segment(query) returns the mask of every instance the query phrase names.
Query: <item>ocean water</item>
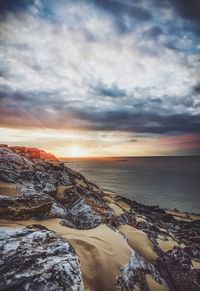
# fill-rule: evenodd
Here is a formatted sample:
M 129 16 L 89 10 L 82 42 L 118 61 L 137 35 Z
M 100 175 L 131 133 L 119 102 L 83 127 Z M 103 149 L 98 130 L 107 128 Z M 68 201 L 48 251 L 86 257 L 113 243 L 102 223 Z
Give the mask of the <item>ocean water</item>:
M 163 208 L 173 209 L 177 209 L 181 211 L 186 211 L 192 213 L 200 213 L 200 157 L 135 157 L 131 158 L 116 158 L 90 159 L 86 158 L 76 159 L 65 159 L 66 165 L 71 168 L 82 173 L 88 180 L 95 183 L 102 188 L 134 200 L 139 201 L 148 205 L 158 205 Z

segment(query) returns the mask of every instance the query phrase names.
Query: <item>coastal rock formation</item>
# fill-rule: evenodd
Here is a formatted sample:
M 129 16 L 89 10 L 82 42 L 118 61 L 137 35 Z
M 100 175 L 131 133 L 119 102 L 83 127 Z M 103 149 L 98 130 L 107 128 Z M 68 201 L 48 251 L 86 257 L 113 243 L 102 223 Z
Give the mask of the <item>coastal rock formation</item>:
M 0 290 L 89 290 L 93 291 L 132 290 L 167 291 L 188 290 L 193 291 L 200 290 L 200 216 L 162 209 L 157 206 L 148 206 L 104 191 L 67 166 L 52 155 L 38 149 L 22 147 L 9 147 L 5 145 L 0 145 L 0 271 L 1 275 Z

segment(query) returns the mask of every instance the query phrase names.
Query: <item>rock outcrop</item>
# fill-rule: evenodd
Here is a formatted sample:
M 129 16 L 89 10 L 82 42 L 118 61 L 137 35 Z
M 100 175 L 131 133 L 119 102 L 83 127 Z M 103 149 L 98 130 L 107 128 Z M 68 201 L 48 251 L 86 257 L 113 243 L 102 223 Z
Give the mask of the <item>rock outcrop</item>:
M 105 192 L 78 173 L 70 169 L 55 157 L 41 150 L 23 147 L 9 147 L 1 144 L 0 149 L 0 271 L 1 277 L 0 290 L 90 290 L 94 291 L 130 290 L 193 291 L 200 290 L 200 219 L 199 215 L 193 215 L 162 209 L 157 206 L 147 206 L 120 196 L 115 196 Z
M 71 244 L 53 232 L 36 225 L 31 228 L 0 228 L 0 271 L 1 275 L 0 286 L 0 290 L 71 290 L 83 290 L 83 282 L 78 259 Z

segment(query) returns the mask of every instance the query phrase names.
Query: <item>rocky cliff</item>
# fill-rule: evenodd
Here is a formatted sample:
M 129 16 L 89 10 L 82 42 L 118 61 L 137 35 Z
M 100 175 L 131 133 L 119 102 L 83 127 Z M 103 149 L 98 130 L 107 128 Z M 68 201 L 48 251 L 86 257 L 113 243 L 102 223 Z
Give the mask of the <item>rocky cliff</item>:
M 159 290 L 163 291 L 168 290 L 200 290 L 200 217 L 196 215 L 191 215 L 144 205 L 103 191 L 80 174 L 72 170 L 53 156 L 37 149 L 22 147 L 9 147 L 1 144 L 0 149 L 0 272 L 1 276 L 0 285 L 0 290 L 89 290 L 93 291 L 130 290 Z

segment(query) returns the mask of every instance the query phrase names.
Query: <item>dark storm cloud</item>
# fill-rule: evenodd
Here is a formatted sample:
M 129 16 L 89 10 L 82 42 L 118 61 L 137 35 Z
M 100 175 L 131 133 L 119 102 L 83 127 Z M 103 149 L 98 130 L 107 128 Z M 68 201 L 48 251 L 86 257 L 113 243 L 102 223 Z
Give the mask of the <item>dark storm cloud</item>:
M 68 103 L 61 98 L 62 97 L 58 98 L 59 93 L 57 91 L 55 92 L 36 91 L 32 92 L 10 92 L 0 91 L 0 127 L 25 128 L 59 128 L 59 126 L 64 127 L 59 122 L 61 113 L 64 121 L 65 115 L 65 108 L 68 108 Z M 66 109 L 67 115 L 71 117 L 70 110 Z M 68 126 L 67 119 L 65 125 Z M 70 102 L 71 105 L 74 102 Z
M 147 21 L 151 19 L 151 14 L 148 10 L 137 5 L 138 3 L 139 5 L 138 1 L 126 1 L 110 0 L 112 1 L 106 0 L 92 0 L 94 1 L 88 0 L 88 2 L 91 2 L 95 4 L 96 6 L 101 8 L 115 16 L 117 16 L 121 17 L 126 16 L 134 18 L 138 20 L 145 21 Z
M 1 126 L 22 127 L 34 127 L 65 128 L 70 128 L 77 127 L 82 129 L 110 131 L 124 131 L 129 132 L 157 134 L 180 133 L 200 133 L 200 116 L 188 113 L 174 114 L 165 114 L 158 111 L 158 106 L 147 110 L 144 106 L 140 106 L 139 110 L 134 108 L 130 109 L 125 109 L 121 108 L 109 110 L 103 109 L 99 110 L 93 106 L 89 107 L 79 104 L 78 108 L 73 102 L 67 102 L 59 98 L 52 98 L 53 93 L 41 92 L 28 92 L 24 93 L 18 92 L 9 92 L 11 93 L 0 92 L 0 122 Z M 152 103 L 160 104 L 160 99 L 152 99 Z
M 89 129 L 98 130 L 112 130 L 142 133 L 154 133 L 158 134 L 179 133 L 200 133 L 200 115 L 180 114 L 176 114 L 162 115 L 157 112 L 142 112 L 138 113 L 133 111 L 127 110 L 118 110 L 114 111 L 96 112 L 98 111 L 88 112 L 76 112 L 76 114 L 79 118 L 88 122 Z
M 35 1 L 33 0 L 1 0 L 0 3 L 0 14 L 3 14 L 9 11 L 18 12 L 24 10 L 26 10 L 29 6 L 34 4 Z
M 181 16 L 195 21 L 198 20 L 199 22 L 200 18 L 200 4 L 199 0 L 158 0 L 153 0 L 154 5 L 166 8 L 167 7 L 174 7 L 177 13 L 181 15 Z
M 152 14 L 149 8 L 144 8 L 138 0 L 129 0 L 125 1 L 119 0 L 85 0 L 83 1 L 94 5 L 98 8 L 105 12 L 109 13 L 116 18 L 116 22 L 120 28 L 126 30 L 127 26 L 125 23 L 127 18 L 129 20 L 134 19 L 140 21 L 148 21 L 152 19 Z M 155 5 L 155 7 L 159 6 L 165 8 L 165 7 L 174 9 L 179 15 L 185 18 L 196 21 L 200 21 L 200 4 L 199 0 L 151 0 L 151 6 Z M 24 10 L 31 6 L 36 5 L 36 1 L 32 0 L 2 0 L 0 3 L 0 14 L 10 11 L 16 12 Z M 51 11 L 54 3 L 53 1 L 41 1 L 41 16 L 54 13 L 54 11 Z M 66 3 L 74 2 L 70 0 L 66 0 Z M 77 0 L 76 3 L 82 2 L 81 0 Z M 64 3 L 65 1 L 61 2 Z
M 196 20 L 189 23 L 185 20 L 180 26 L 179 21 L 179 16 L 187 20 L 189 18 L 183 16 L 183 13 L 180 13 L 177 7 L 182 7 L 181 11 L 185 11 L 183 7 L 186 7 L 187 11 L 193 11 L 199 15 L 199 5 L 197 5 L 197 1 L 193 0 L 189 8 L 181 0 L 176 0 L 175 3 L 171 0 L 169 4 L 171 12 L 174 16 L 170 23 L 169 21 L 162 22 L 163 15 L 167 12 L 157 10 L 157 7 L 153 5 L 148 1 L 144 0 L 142 6 L 140 1 L 136 0 L 83 0 L 87 3 L 90 3 L 92 9 L 94 6 L 94 12 L 97 10 L 103 11 L 103 14 L 109 14 L 106 16 L 113 18 L 113 23 L 115 27 L 115 33 L 120 34 L 132 34 L 140 28 L 143 23 L 145 23 L 146 27 L 150 27 L 149 32 L 149 37 L 154 41 L 160 46 L 156 41 L 163 35 L 167 38 L 166 42 L 161 45 L 173 50 L 180 51 L 184 48 L 178 45 L 180 39 L 182 39 L 187 32 L 190 39 L 195 36 L 190 34 L 191 33 L 200 36 L 200 27 L 196 21 L 198 19 L 190 17 L 190 20 Z M 52 21 L 58 22 L 60 21 L 59 17 L 54 10 L 54 6 L 50 5 L 51 1 L 47 2 L 43 1 L 38 10 L 40 11 L 40 16 Z M 79 28 L 83 33 L 88 41 L 100 41 L 97 35 L 100 32 L 94 28 L 93 33 L 86 28 L 84 29 L 81 24 Z M 76 3 L 84 3 L 80 0 L 77 0 Z M 79 22 L 79 16 L 75 21 Z M 180 4 L 175 6 L 176 1 Z M 65 2 L 75 2 L 71 0 Z M 158 55 L 153 52 L 152 55 Z M 89 14 L 87 18 L 91 18 Z M 29 0 L 30 4 L 31 0 Z M 112 34 L 114 34 L 113 30 Z M 142 36 L 143 32 L 141 32 Z
M 191 26 L 187 20 L 199 21 L 199 7 L 197 1 L 160 0 L 157 6 L 156 0 L 146 1 L 89 0 L 65 1 L 37 1 L 17 1 L 6 0 L 0 2 L 0 13 L 4 14 L 8 11 L 16 12 L 28 10 L 26 17 L 16 17 L 10 14 L 7 20 L 1 23 L 5 24 L 4 37 L 1 42 L 4 65 L 0 67 L 0 80 L 1 84 L 0 101 L 0 126 L 18 128 L 45 127 L 59 129 L 63 128 L 70 129 L 75 128 L 91 130 L 116 131 L 135 133 L 168 135 L 178 133 L 200 133 L 200 117 L 197 113 L 197 96 L 200 92 L 200 84 L 193 85 L 198 80 L 196 76 L 197 67 L 193 52 L 199 45 L 199 39 L 194 37 L 193 31 L 198 31 L 197 26 Z M 107 37 L 103 38 L 104 30 Z M 93 80 L 103 80 L 97 83 Z M 56 18 L 58 22 L 54 26 Z M 61 26 L 57 25 L 60 20 Z
M 126 1 L 110 0 L 112 1 L 106 0 L 85 0 L 89 3 L 91 3 L 95 5 L 105 13 L 108 13 L 114 18 L 117 30 L 121 33 L 126 33 L 132 31 L 137 24 L 137 22 L 146 22 L 150 20 L 151 20 L 152 16 L 149 10 L 140 6 L 138 1 Z
M 193 87 L 193 92 L 196 94 L 200 94 L 200 82 Z
M 154 0 L 148 1 L 146 0 L 142 2 L 135 0 L 129 0 L 125 1 L 119 0 L 78 0 L 74 1 L 70 0 L 65 0 L 60 3 L 60 5 L 66 6 L 83 4 L 84 3 L 94 10 L 94 12 L 98 10 L 102 15 L 105 14 L 112 18 L 115 25 L 116 32 L 122 34 L 132 33 L 134 30 L 144 22 L 153 23 L 155 24 L 153 28 L 151 24 L 149 30 L 143 34 L 153 39 L 157 39 L 163 32 L 162 26 L 159 26 L 161 17 L 162 20 L 162 14 L 164 10 L 162 12 L 157 9 L 159 7 L 171 9 L 176 14 L 184 18 L 196 21 L 196 20 L 200 20 L 200 7 L 198 0 L 193 0 L 189 1 L 185 0 Z M 51 1 L 43 1 L 39 2 L 32 0 L 16 0 L 18 1 L 10 0 L 3 1 L 0 1 L 0 14 L 4 15 L 8 10 L 16 13 L 20 11 L 28 10 L 32 13 L 30 8 L 36 8 L 38 15 L 42 18 L 57 23 L 63 22 L 62 21 L 57 13 L 56 5 L 59 6 L 59 2 L 50 0 Z M 97 41 L 96 35 L 78 25 L 77 27 L 85 33 L 85 36 L 88 41 Z M 200 30 L 198 26 L 194 25 L 185 24 L 185 30 L 193 31 L 195 33 L 200 34 Z M 171 25 L 173 30 L 173 34 L 177 31 L 175 21 Z M 75 18 L 77 23 L 81 20 L 81 14 Z M 70 23 L 72 30 L 77 25 Z M 164 26 L 166 28 L 170 24 L 166 22 Z M 92 16 L 88 15 L 88 19 Z M 175 14 L 174 18 L 176 18 Z
M 113 98 L 118 97 L 123 97 L 127 95 L 126 90 L 120 88 L 115 84 L 111 84 L 113 85 L 109 86 L 101 82 L 99 82 L 96 86 L 92 85 L 91 87 L 95 92 L 97 96 L 113 97 Z
M 169 1 L 172 6 L 173 4 L 175 8 L 178 13 L 182 16 L 191 20 L 196 21 L 200 21 L 200 1 L 198 0 L 171 0 Z
M 0 68 L 0 78 L 2 78 L 6 77 L 7 73 L 7 70 L 5 68 L 1 67 Z M 1 66 L 1 61 L 0 64 Z
M 179 17 L 183 19 L 190 20 L 194 25 L 185 22 L 182 29 L 186 31 L 191 31 L 199 35 L 200 33 L 200 29 L 197 24 L 200 20 L 200 0 L 159 0 L 143 1 L 141 6 L 141 2 L 136 0 L 130 0 L 125 1 L 115 0 L 85 0 L 86 2 L 95 4 L 99 8 L 103 11 L 110 14 L 115 20 L 116 26 L 119 32 L 124 33 L 128 33 L 134 30 L 137 25 L 141 25 L 142 22 L 149 22 L 154 21 L 157 25 L 149 30 L 149 37 L 155 39 L 160 36 L 163 32 L 162 27 L 159 27 L 159 23 L 162 22 L 162 15 L 164 16 L 165 12 L 170 10 L 174 16 L 174 20 L 172 23 L 166 22 L 164 28 L 171 26 L 174 34 L 181 28 L 176 26 Z M 162 11 L 158 9 L 162 6 Z
M 133 105 L 132 103 L 133 110 L 141 111 L 145 110 L 145 111 L 153 108 L 157 110 L 160 110 L 160 105 L 161 105 L 163 101 L 159 98 L 149 98 L 147 101 L 142 99 L 137 99 L 133 100 Z
M 156 39 L 161 35 L 163 34 L 163 31 L 161 27 L 157 26 L 154 26 L 148 29 L 148 30 L 144 32 L 144 35 L 151 38 Z
M 38 111 L 44 111 L 44 115 L 49 110 L 55 110 L 54 114 L 57 115 L 67 107 L 69 106 L 69 102 L 72 106 L 73 102 L 73 101 L 68 102 L 61 97 L 59 92 L 57 90 L 55 91 L 26 91 L 28 92 L 16 91 L 12 92 L 6 91 L 0 91 L 0 108 L 1 112 L 6 111 L 12 108 L 17 108 L 15 109 L 20 110 L 22 109 L 28 112 L 33 112 L 36 117 Z M 48 120 L 48 112 L 47 114 L 47 122 Z

